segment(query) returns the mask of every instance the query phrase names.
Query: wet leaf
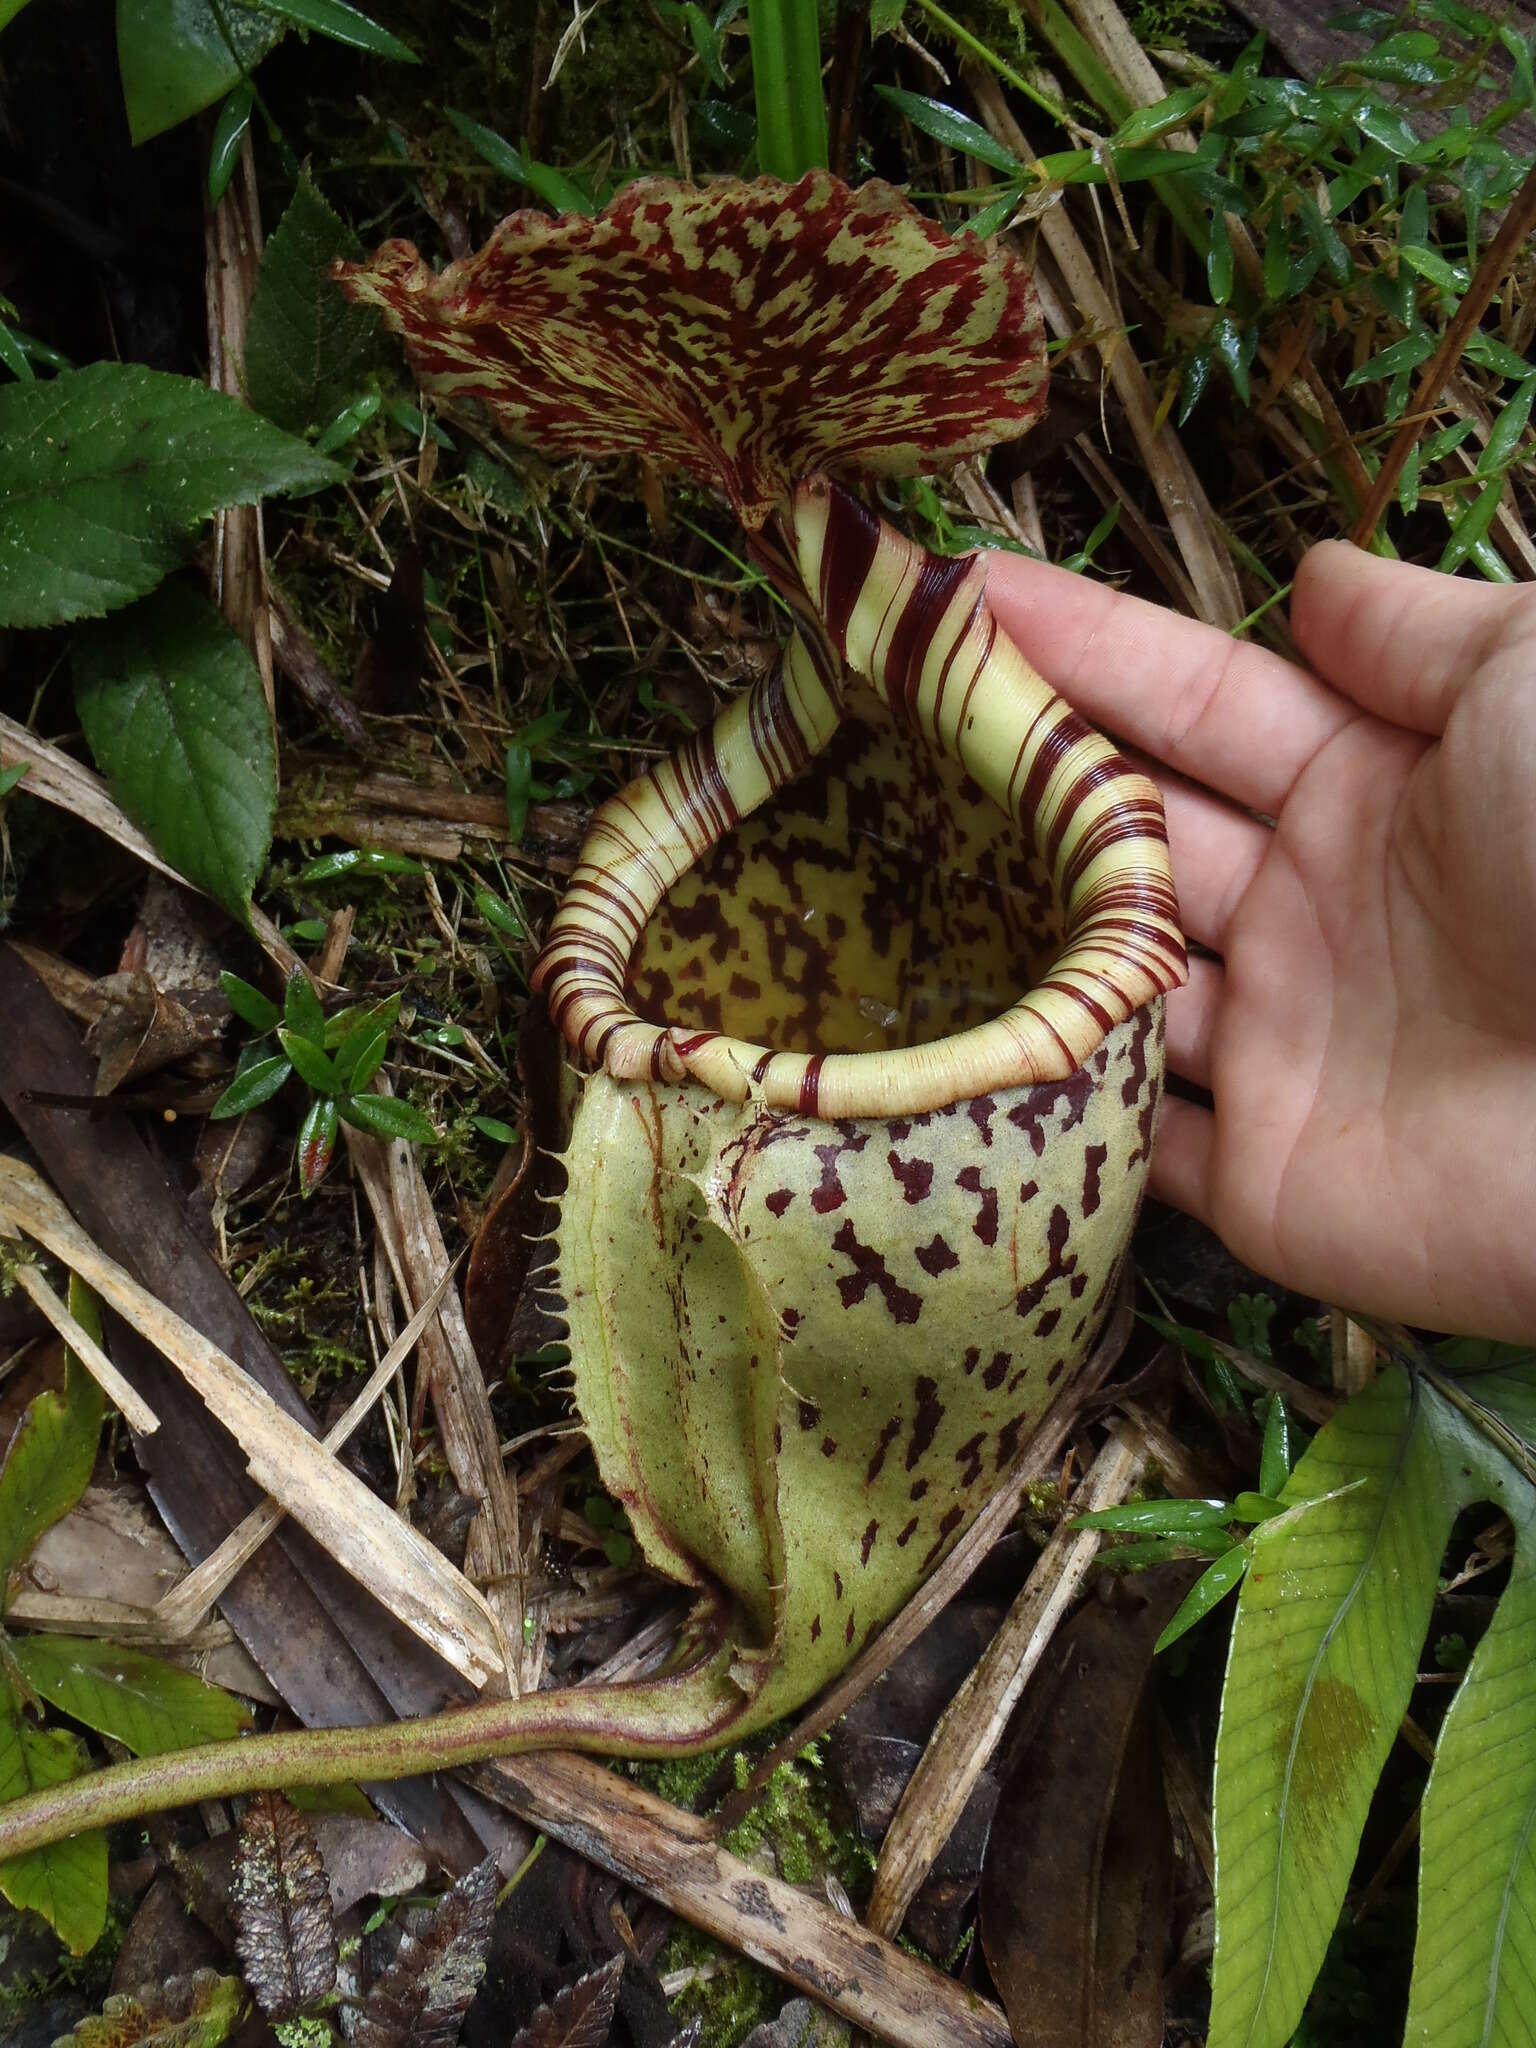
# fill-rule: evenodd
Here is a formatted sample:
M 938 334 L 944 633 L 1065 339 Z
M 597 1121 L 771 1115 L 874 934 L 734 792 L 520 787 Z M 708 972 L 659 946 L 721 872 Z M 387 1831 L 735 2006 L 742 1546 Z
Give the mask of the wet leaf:
M 307 1197 L 316 1189 L 329 1168 L 338 1131 L 338 1110 L 335 1098 L 323 1096 L 312 1102 L 302 1121 L 297 1150 L 301 1194 Z
M 438 1902 L 423 1934 L 406 1934 L 394 1961 L 366 1998 L 352 2035 L 352 2048 L 452 2048 L 483 1975 L 497 1892 L 496 1862 L 489 1858 L 468 1872 Z
M 241 0 L 178 0 L 173 8 L 161 0 L 117 0 L 118 57 L 132 141 L 138 145 L 207 107 L 241 84 L 242 73 L 255 65 L 285 33 L 285 23 L 272 13 Z
M 240 2017 L 245 1994 L 239 1980 L 204 1969 L 126 1994 L 114 1994 L 106 1999 L 101 2012 L 83 2020 L 54 2048 L 217 2048 Z
M 19 1669 L 38 1696 L 97 1732 L 114 1738 L 137 1755 L 152 1755 L 209 1741 L 233 1739 L 250 1728 L 251 1713 L 236 1696 L 150 1653 L 101 1640 L 36 1634 L 15 1638 L 10 1647 Z
M 551 2002 L 540 2006 L 526 2025 L 514 2036 L 510 2048 L 604 2048 L 611 2031 L 625 1957 L 617 1954 L 604 1964 L 583 1974 L 575 1983 L 561 1990 Z
M 420 61 L 414 52 L 396 36 L 345 0 L 260 0 L 263 7 L 301 27 L 353 48 L 412 64 Z
M 330 417 L 353 395 L 374 348 L 377 322 L 365 312 L 348 304 L 329 276 L 333 261 L 362 253 L 356 237 L 339 219 L 305 174 L 264 251 L 251 302 L 245 365 L 252 404 L 276 424 L 297 433 Z
M 331 464 L 236 401 L 193 379 L 130 365 L 100 363 L 43 381 L 0 387 L 0 625 L 41 626 L 100 616 L 146 594 L 183 560 L 185 537 L 203 518 L 224 506 L 251 503 L 270 493 L 324 484 L 336 474 Z
M 235 1947 L 246 1979 L 268 2020 L 291 2020 L 331 1991 L 336 1981 L 338 1949 L 327 1879 L 314 1835 L 304 1815 L 280 1792 L 261 1792 L 253 1797 L 241 1822 L 229 1900 L 236 1927 Z
M 284 1057 L 272 1056 L 256 1061 L 239 1073 L 221 1095 L 209 1114 L 214 1119 L 232 1118 L 260 1106 L 277 1094 L 293 1071 L 291 1063 Z
M 1114 1605 L 1090 1604 L 1061 1632 L 1047 1689 L 1037 1700 L 1020 1763 L 1006 1783 L 993 1823 L 979 1897 L 982 1946 L 1019 2048 L 1157 2048 L 1163 2039 L 1162 1964 L 1171 1907 L 1171 1844 L 1147 1684 L 1154 1638 L 1188 1573 L 1143 1584 Z
M 243 920 L 249 913 L 251 894 L 270 847 L 276 796 L 275 752 L 260 673 L 243 642 L 199 592 L 175 581 L 110 621 L 88 628 L 75 642 L 75 703 L 93 753 L 117 801 L 175 869 Z

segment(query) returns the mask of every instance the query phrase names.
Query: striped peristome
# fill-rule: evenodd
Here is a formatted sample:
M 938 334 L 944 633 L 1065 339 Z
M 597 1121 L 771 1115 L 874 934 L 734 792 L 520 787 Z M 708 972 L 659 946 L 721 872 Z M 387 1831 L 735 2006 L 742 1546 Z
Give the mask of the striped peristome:
M 1033 840 L 1063 904 L 1065 943 L 1044 977 L 998 1015 L 946 1040 L 870 1054 L 775 1050 L 734 1037 L 641 1020 L 625 992 L 629 963 L 652 912 L 705 851 L 803 769 L 836 732 L 846 700 L 824 682 L 805 637 L 793 635 L 780 667 L 705 732 L 599 809 L 539 963 L 535 980 L 570 1045 L 618 1079 L 693 1080 L 723 1097 L 830 1117 L 919 1112 L 994 1089 L 1066 1078 L 1120 1021 L 1183 979 L 1186 961 L 1157 790 L 1048 687 L 1005 635 L 986 601 L 979 557 L 939 558 L 900 536 L 837 485 L 814 479 L 798 489 L 786 521 L 796 565 L 830 645 L 903 721 L 961 767 Z

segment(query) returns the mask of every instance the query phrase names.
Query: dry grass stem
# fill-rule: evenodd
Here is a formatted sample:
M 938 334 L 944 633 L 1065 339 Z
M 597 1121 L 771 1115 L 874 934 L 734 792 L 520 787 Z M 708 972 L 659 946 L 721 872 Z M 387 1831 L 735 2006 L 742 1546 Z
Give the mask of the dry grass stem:
M 189 1635 L 233 1579 L 284 1519 L 284 1508 L 270 1498 L 252 1510 L 224 1540 L 158 1602 L 154 1612 L 172 1640 Z M 342 1415 L 322 1440 L 323 1451 L 334 1457 L 347 1442 L 406 1361 L 451 1279 L 450 1268 L 380 1361 Z
M 158 1300 L 96 1246 L 43 1181 L 20 1161 L 0 1157 L 0 1211 L 11 1227 L 41 1244 L 96 1290 L 108 1305 L 161 1352 L 241 1446 L 251 1475 L 353 1577 L 403 1623 L 474 1684 L 483 1685 L 500 1671 L 499 1631 L 487 1606 L 471 1585 L 428 1541 L 375 1497 L 362 1481 L 326 1453 L 318 1440 L 267 1396 L 225 1353 Z
M 881 1935 L 895 1936 L 914 1897 L 942 1849 L 999 1742 L 1015 1705 L 1089 1570 L 1101 1542 L 1097 1531 L 1072 1531 L 1069 1515 L 1058 1526 L 993 1640 L 941 1718 L 904 1793 L 882 1847 L 866 1924 Z M 1073 1515 L 1121 1503 L 1146 1466 L 1145 1444 L 1117 1433 L 1103 1447 L 1073 1499 Z
M 159 1429 L 159 1420 L 152 1408 L 125 1379 L 91 1335 L 76 1320 L 36 1266 L 28 1261 L 19 1261 L 13 1270 L 16 1285 L 45 1317 L 135 1431 L 146 1436 Z

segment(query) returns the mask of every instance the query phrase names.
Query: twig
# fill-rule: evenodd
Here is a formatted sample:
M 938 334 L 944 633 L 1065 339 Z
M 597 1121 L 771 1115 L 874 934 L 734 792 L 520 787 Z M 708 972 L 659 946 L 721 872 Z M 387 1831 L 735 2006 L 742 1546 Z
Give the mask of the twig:
M 1069 1607 L 1099 1548 L 1097 1531 L 1074 1531 L 1067 1515 L 1055 1531 L 998 1632 L 941 1719 L 903 1795 L 884 1842 L 865 1924 L 880 1934 L 894 1936 L 999 1742 L 1018 1698 Z M 1074 1514 L 1118 1504 L 1145 1467 L 1145 1448 L 1116 1436 L 1104 1446 L 1074 1500 Z
M 857 2027 L 898 2048 L 1012 2048 L 1013 2038 L 1001 2011 L 958 1983 L 838 1913 L 828 1904 L 735 1858 L 716 1843 L 708 1822 L 682 1812 L 589 1759 L 555 1752 L 524 1763 L 505 1762 L 469 1773 L 476 1786 L 595 1864 L 648 1894 L 733 1949 L 792 1983 Z
M 1390 446 L 1350 537 L 1356 546 L 1368 548 L 1420 431 L 1420 416 L 1434 404 L 1516 255 L 1536 230 L 1536 169 L 1534 165 L 1505 215 L 1437 349 L 1427 363 L 1411 401 L 1408 418 Z
M 133 1430 L 141 1434 L 152 1434 L 159 1426 L 159 1417 L 118 1371 L 88 1332 L 83 1329 L 34 1264 L 20 1261 L 13 1274 L 17 1285 L 43 1314 L 107 1396 L 116 1405 Z M 0 1229 L 4 1228 L 4 1214 L 0 1211 Z

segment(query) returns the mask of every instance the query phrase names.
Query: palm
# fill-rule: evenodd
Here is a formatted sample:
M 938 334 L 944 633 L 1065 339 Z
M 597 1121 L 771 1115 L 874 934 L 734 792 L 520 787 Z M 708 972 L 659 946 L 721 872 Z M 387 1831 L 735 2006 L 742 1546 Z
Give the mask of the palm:
M 1212 1091 L 1214 1111 L 1171 1102 L 1154 1164 L 1154 1187 L 1211 1224 L 1241 1257 L 1277 1279 L 1325 1298 L 1431 1325 L 1518 1337 L 1536 1331 L 1536 1269 L 1524 1233 L 1536 1171 L 1536 833 L 1527 792 L 1536 760 L 1536 611 L 1527 592 L 1484 591 L 1331 548 L 1318 551 L 1298 582 L 1297 635 L 1353 693 L 1145 606 L 1036 571 L 993 573 L 990 592 L 1004 622 L 1070 699 L 1204 786 L 1165 778 L 1176 871 L 1190 933 L 1221 958 L 1195 960 L 1190 985 L 1169 1004 L 1173 1069 Z M 1212 790 L 1277 819 L 1273 831 Z

